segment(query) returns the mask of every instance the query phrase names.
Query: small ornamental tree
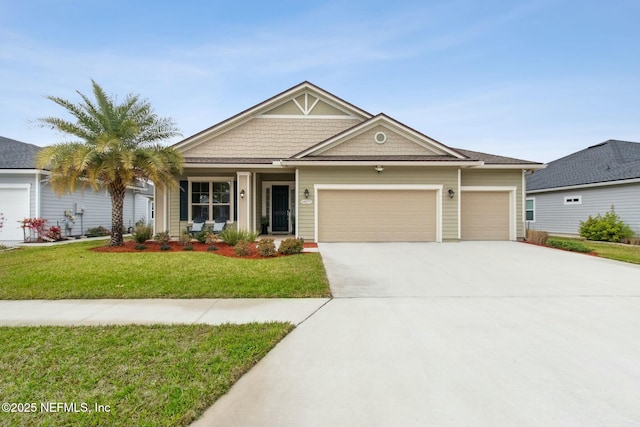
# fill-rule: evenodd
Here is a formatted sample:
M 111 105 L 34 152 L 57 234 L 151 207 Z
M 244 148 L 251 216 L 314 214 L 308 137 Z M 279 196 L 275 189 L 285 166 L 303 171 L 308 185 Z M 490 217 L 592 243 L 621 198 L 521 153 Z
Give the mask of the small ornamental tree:
M 590 215 L 586 221 L 580 221 L 579 234 L 588 240 L 614 242 L 619 242 L 626 238 L 631 238 L 634 234 L 633 230 L 621 220 L 619 216 L 615 213 L 614 207 L 612 204 L 610 211 L 606 212 L 604 216 L 597 214 L 594 218 Z

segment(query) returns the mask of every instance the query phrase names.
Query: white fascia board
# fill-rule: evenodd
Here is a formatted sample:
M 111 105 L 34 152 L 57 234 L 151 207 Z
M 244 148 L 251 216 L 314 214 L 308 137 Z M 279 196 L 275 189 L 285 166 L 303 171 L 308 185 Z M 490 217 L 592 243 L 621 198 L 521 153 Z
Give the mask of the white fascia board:
M 369 160 L 365 161 L 309 161 L 284 160 L 274 161 L 274 166 L 280 166 L 285 167 L 289 166 L 293 167 L 310 166 L 310 167 L 317 166 L 375 166 L 379 165 L 386 166 L 429 166 L 452 167 L 465 167 L 476 166 L 482 163 L 481 161 L 449 161 L 445 162 L 441 161 L 373 161 Z
M 198 169 L 203 168 L 212 169 L 210 168 L 219 169 L 226 169 L 230 168 L 239 169 L 273 169 L 275 165 L 277 167 L 281 167 L 279 162 L 274 161 L 272 164 L 268 164 L 260 163 L 261 164 L 241 163 L 237 164 L 231 163 L 227 164 L 211 163 L 185 164 L 184 167 L 186 169 Z
M 538 164 L 540 165 L 532 164 L 484 164 L 478 167 L 484 169 L 514 169 L 537 170 L 544 169 L 548 166 L 545 164 Z
M 32 174 L 36 174 L 40 173 L 41 174 L 49 175 L 52 174 L 48 171 L 39 169 L 0 169 L 0 175 L 3 174 L 26 174 L 24 175 Z
M 636 178 L 634 179 L 602 182 L 596 183 L 584 184 L 569 186 L 549 188 L 544 189 L 532 190 L 527 190 L 527 194 L 543 193 L 550 192 L 564 191 L 578 189 L 610 186 L 640 183 L 640 178 Z

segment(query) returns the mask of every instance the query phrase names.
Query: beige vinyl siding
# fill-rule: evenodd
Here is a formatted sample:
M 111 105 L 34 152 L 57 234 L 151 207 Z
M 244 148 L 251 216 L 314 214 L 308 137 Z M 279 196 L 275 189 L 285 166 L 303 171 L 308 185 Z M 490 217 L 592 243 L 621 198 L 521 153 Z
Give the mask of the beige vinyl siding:
M 509 192 L 504 191 L 494 192 L 463 192 L 461 199 L 461 236 L 462 240 L 509 240 Z
M 287 158 L 345 130 L 361 122 L 359 119 L 347 118 L 326 119 L 322 118 L 275 118 L 259 117 L 201 143 L 183 152 L 184 157 L 211 157 L 218 158 L 222 157 L 237 158 Z
M 361 167 L 313 167 L 299 168 L 299 178 L 298 189 L 299 199 L 303 199 L 303 193 L 305 188 L 309 189 L 312 204 L 300 204 L 298 199 L 298 225 L 299 236 L 309 240 L 315 240 L 314 217 L 315 202 L 314 197 L 314 184 L 420 184 L 443 185 L 442 198 L 442 234 L 443 240 L 454 240 L 458 238 L 458 204 L 456 199 L 450 199 L 447 194 L 447 190 L 451 188 L 458 194 L 458 168 L 397 167 L 387 166 L 382 173 L 375 172 L 373 166 L 363 166 Z
M 346 141 L 332 147 L 323 152 L 318 156 L 362 155 L 435 155 L 440 154 L 416 143 L 386 127 L 382 126 L 375 126 L 374 128 L 366 131 Z M 387 138 L 385 142 L 381 144 L 376 142 L 374 138 L 377 132 L 383 132 Z
M 523 177 L 521 169 L 490 169 L 479 168 L 475 169 L 461 169 L 461 186 L 493 186 L 516 187 L 515 200 L 515 204 L 516 210 L 515 214 L 516 230 L 516 238 L 520 239 L 524 237 L 524 223 L 523 190 L 522 185 Z
M 323 190 L 318 191 L 318 240 L 324 242 L 374 242 L 397 241 L 436 241 L 436 191 L 422 190 Z

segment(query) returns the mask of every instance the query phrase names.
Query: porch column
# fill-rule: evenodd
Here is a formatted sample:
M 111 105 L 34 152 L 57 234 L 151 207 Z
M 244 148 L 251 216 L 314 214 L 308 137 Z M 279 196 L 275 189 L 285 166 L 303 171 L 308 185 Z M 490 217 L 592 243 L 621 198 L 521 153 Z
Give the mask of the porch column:
M 251 230 L 251 200 L 254 200 L 252 195 L 253 191 L 251 183 L 251 172 L 237 172 L 237 189 L 236 187 L 238 205 L 236 207 L 238 215 L 238 222 L 237 227 L 238 229 Z

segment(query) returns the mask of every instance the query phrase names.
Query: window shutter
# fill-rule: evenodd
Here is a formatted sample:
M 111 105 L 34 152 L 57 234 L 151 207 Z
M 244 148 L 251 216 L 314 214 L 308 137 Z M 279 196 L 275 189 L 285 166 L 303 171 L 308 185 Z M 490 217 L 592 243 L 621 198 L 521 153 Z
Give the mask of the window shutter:
M 234 204 L 233 221 L 237 221 L 238 216 L 237 211 L 238 202 L 237 191 L 236 191 L 238 183 L 236 179 L 233 183 L 233 196 Z
M 180 199 L 179 208 L 180 212 L 179 217 L 180 215 L 180 221 L 188 221 L 188 181 L 180 181 L 179 183 L 180 189 L 179 187 Z

